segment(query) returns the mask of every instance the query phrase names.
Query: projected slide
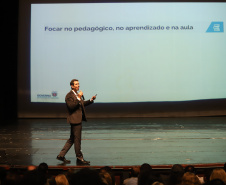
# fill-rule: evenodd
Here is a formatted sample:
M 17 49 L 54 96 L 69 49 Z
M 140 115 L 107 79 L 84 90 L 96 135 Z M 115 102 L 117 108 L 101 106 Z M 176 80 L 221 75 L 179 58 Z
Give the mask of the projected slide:
M 226 98 L 226 37 L 224 27 L 226 20 L 226 3 L 96 3 L 89 3 L 85 4 L 31 4 L 31 45 L 30 52 L 31 102 L 47 102 L 64 103 L 66 94 L 70 91 L 70 81 L 75 78 L 80 81 L 80 88 L 84 93 L 86 99 L 98 94 L 96 102 L 102 103 L 119 102 L 144 102 L 167 101 L 179 101 Z

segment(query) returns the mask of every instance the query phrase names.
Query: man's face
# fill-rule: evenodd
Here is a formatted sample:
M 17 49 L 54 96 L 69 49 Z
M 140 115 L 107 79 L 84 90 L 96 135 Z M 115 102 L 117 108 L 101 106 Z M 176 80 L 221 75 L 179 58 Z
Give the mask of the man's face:
M 80 88 L 79 81 L 74 81 L 74 85 L 71 85 L 72 89 L 77 92 L 78 90 L 79 92 L 79 86 Z

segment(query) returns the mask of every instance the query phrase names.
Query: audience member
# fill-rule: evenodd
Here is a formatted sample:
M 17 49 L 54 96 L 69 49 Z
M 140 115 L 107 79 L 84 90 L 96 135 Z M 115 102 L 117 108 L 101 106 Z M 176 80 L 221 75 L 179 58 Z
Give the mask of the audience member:
M 115 185 L 115 177 L 112 171 L 111 167 L 107 166 L 104 167 L 100 169 L 100 173 L 105 173 L 106 172 L 110 174 L 112 180 L 112 184 Z
M 43 179 L 43 183 L 46 183 L 48 178 L 48 167 L 47 163 L 43 163 L 45 162 L 41 163 L 40 163 L 37 169 L 37 173 L 39 173 L 37 175 Z
M 218 179 L 222 180 L 226 185 L 226 173 L 223 169 L 219 168 L 215 168 L 217 169 L 214 169 L 210 176 L 210 181 L 215 180 L 213 179 Z
M 138 185 L 138 176 L 140 172 L 140 167 L 135 167 L 137 166 L 133 167 L 131 170 L 131 173 L 130 178 L 125 179 L 123 182 L 124 185 Z
M 174 164 L 176 165 L 173 165 L 170 171 L 170 173 L 167 177 L 166 175 L 161 175 L 161 178 L 164 184 L 165 185 L 179 185 L 181 183 L 183 175 L 184 175 L 184 171 L 183 167 L 179 164 Z
M 46 165 L 48 164 L 41 163 L 37 169 L 36 167 L 31 165 L 32 166 L 28 166 L 27 171 L 24 175 L 23 179 L 22 181 L 23 185 L 45 185 L 47 182 L 46 169 Z
M 184 172 L 184 176 L 183 174 L 181 185 L 201 185 L 201 183 L 196 175 L 192 172 L 186 172 L 185 174 Z
M 107 172 L 103 172 L 99 173 L 99 174 L 101 178 L 104 183 L 104 184 L 108 185 L 112 185 L 112 180 L 111 175 Z
M 194 166 L 190 165 L 189 165 L 185 167 L 184 172 L 187 173 L 185 172 L 190 172 L 196 174 L 196 170 Z
M 102 181 L 101 176 L 100 178 L 99 173 L 95 170 L 88 168 L 84 168 L 82 169 L 76 173 L 71 176 L 69 184 L 72 185 L 105 185 Z
M 149 164 L 145 163 L 143 164 L 142 164 L 140 168 L 140 172 L 138 178 L 138 185 L 145 185 L 147 182 L 149 178 L 152 174 L 151 175 L 152 171 L 152 168 Z
M 202 185 L 203 183 L 204 185 L 204 177 L 200 177 L 196 174 L 196 170 L 194 166 L 193 165 L 189 165 L 187 166 L 186 166 L 184 171 L 186 172 L 184 173 L 189 172 L 194 173 L 197 177 Z
M 206 183 L 210 181 L 210 176 L 212 172 L 212 169 L 206 169 L 204 173 L 204 178 L 203 176 L 204 182 L 205 183 Z
M 60 174 L 56 176 L 55 179 L 56 185 L 69 185 L 69 183 L 67 178 L 64 174 Z
M 45 162 L 41 163 L 40 163 L 38 167 L 38 171 L 44 174 L 47 174 L 48 172 L 48 167 L 47 163 L 43 163 Z

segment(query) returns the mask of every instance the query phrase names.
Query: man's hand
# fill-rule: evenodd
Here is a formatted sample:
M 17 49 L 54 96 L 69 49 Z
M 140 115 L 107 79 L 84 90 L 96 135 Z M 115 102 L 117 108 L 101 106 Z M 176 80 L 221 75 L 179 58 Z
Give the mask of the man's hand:
M 83 95 L 83 92 L 81 90 L 78 94 L 78 97 L 80 100 Z
M 92 101 L 96 99 L 96 96 L 93 96 L 90 100 Z

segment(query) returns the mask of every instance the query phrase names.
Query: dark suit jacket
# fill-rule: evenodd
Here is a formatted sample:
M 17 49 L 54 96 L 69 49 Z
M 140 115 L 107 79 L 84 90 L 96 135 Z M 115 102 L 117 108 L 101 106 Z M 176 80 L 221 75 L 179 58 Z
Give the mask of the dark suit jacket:
M 74 91 L 71 91 L 66 95 L 65 100 L 66 104 L 68 113 L 67 116 L 67 122 L 73 124 L 78 124 L 82 122 L 82 121 L 86 121 L 84 106 L 90 105 L 94 102 L 89 100 L 85 101 L 83 100 L 79 101 L 73 92 Z

